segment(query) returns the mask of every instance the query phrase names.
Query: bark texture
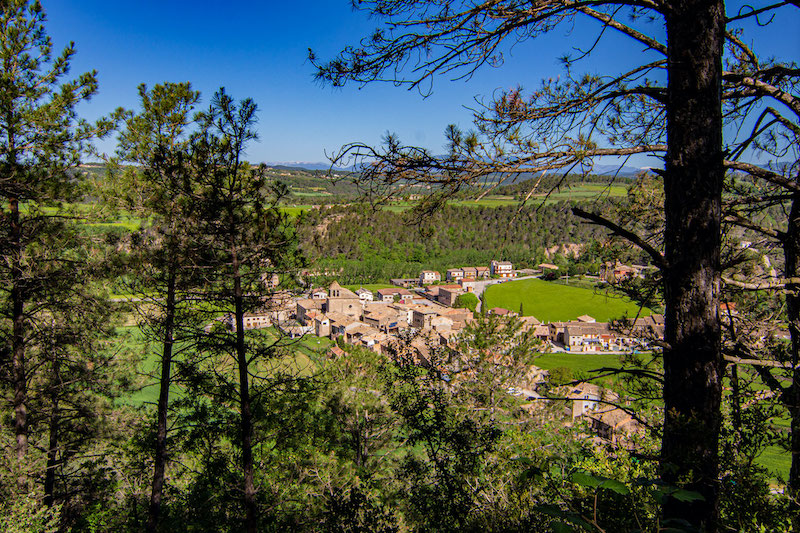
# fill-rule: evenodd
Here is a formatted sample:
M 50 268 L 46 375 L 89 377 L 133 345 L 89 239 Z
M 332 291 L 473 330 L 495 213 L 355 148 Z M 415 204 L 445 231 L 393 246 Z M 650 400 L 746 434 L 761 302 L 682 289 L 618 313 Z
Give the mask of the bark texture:
M 17 488 L 20 493 L 27 493 L 29 489 L 29 479 L 27 473 L 26 460 L 28 448 L 28 394 L 25 345 L 25 331 L 26 325 L 24 303 L 26 299 L 22 261 L 23 248 L 22 239 L 22 225 L 19 208 L 19 202 L 13 197 L 10 201 L 11 273 L 11 288 L 10 295 L 12 315 L 12 378 L 14 391 L 13 402 L 15 424 L 15 448 Z
M 699 492 L 704 499 L 689 502 L 669 498 L 663 509 L 664 517 L 685 520 L 705 531 L 716 532 L 718 511 L 718 445 L 723 367 L 721 356 L 719 310 L 721 198 L 723 179 L 721 94 L 722 67 L 721 63 L 725 26 L 724 2 L 685 0 L 670 3 L 666 16 L 669 61 L 668 70 L 667 136 L 668 146 L 665 169 L 665 336 L 668 346 L 664 354 L 665 378 L 664 394 L 665 414 L 661 458 L 662 475 L 665 481 Z
M 167 458 L 167 422 L 169 402 L 169 392 L 171 381 L 171 370 L 174 340 L 176 268 L 173 262 L 169 267 L 166 301 L 166 312 L 164 318 L 164 336 L 161 366 L 160 387 L 158 404 L 156 440 L 154 462 L 154 473 L 146 529 L 149 533 L 157 530 L 163 496 Z
M 245 530 L 249 533 L 256 533 L 257 527 L 257 510 L 255 498 L 254 469 L 252 446 L 253 433 L 252 409 L 249 388 L 249 368 L 244 333 L 244 298 L 238 257 L 235 246 L 232 250 L 233 264 L 234 296 L 236 335 L 236 349 L 237 363 L 239 375 L 240 427 L 242 454 L 242 464 L 244 479 L 244 502 L 246 513 Z

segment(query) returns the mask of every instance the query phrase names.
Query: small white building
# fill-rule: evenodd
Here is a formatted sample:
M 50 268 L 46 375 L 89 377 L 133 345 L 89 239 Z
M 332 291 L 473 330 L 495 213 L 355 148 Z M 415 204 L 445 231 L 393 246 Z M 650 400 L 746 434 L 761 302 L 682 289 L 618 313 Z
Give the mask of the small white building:
M 419 281 L 420 285 L 425 285 L 441 281 L 441 276 L 439 272 L 430 270 L 421 270 Z
M 359 289 L 355 291 L 359 298 L 362 302 L 371 302 L 375 299 L 372 291 L 363 288 L 359 288 Z
M 582 383 L 578 386 L 569 392 L 568 398 L 572 399 L 572 418 L 577 418 L 597 409 L 600 399 L 599 388 L 591 384 Z
M 490 272 L 492 276 L 496 276 L 502 278 L 513 278 L 514 276 L 513 264 L 508 261 L 499 261 L 493 260 L 490 264 Z
M 311 299 L 318 300 L 323 300 L 328 298 L 328 293 L 326 289 L 320 288 L 313 288 L 310 292 Z

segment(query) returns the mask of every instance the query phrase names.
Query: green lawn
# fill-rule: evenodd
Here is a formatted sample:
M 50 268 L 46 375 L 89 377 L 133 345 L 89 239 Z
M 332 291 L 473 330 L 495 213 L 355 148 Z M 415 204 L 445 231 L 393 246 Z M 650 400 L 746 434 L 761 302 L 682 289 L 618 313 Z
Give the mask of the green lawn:
M 576 372 L 588 373 L 592 370 L 604 367 L 620 367 L 619 360 L 621 356 L 614 354 L 581 354 L 559 353 L 550 353 L 537 357 L 534 364 L 539 367 L 548 370 L 560 367 L 568 368 Z
M 583 200 L 600 197 L 619 197 L 627 195 L 627 188 L 622 185 L 616 185 L 608 186 L 600 184 L 580 184 L 567 189 L 555 192 L 549 195 L 544 192 L 532 195 L 526 205 L 535 206 L 543 203 L 550 204 L 566 200 Z M 449 201 L 450 205 L 473 207 L 489 207 L 518 206 L 521 202 L 512 196 L 494 195 L 488 195 L 476 200 L 472 199 L 455 200 Z M 416 202 L 396 201 L 382 208 L 394 212 L 405 211 L 415 206 Z
M 777 477 L 784 481 L 788 480 L 791 463 L 791 458 L 789 453 L 785 450 L 777 446 L 768 446 L 756 460 L 757 463 L 766 468 L 773 477 Z
M 605 322 L 626 315 L 631 318 L 637 315 L 646 316 L 650 314 L 650 310 L 645 308 L 640 311 L 638 305 L 625 298 L 599 291 L 547 282 L 539 279 L 527 279 L 490 286 L 484 294 L 484 303 L 488 309 L 499 307 L 518 312 L 522 303 L 524 316 L 534 316 L 542 322 L 563 321 L 573 320 L 582 315 L 590 315 L 600 322 Z
M 357 291 L 360 287 L 371 291 L 374 293 L 379 289 L 390 288 L 398 288 L 394 285 L 388 284 L 354 284 L 350 285 L 345 285 L 344 287 L 352 291 Z
M 534 365 L 546 370 L 552 370 L 558 368 L 566 368 L 572 370 L 572 379 L 589 379 L 600 374 L 591 372 L 591 371 L 606 367 L 617 368 L 620 366 L 619 355 L 611 354 L 581 354 L 559 353 L 545 354 L 536 358 Z M 602 386 L 614 389 L 618 377 L 610 376 L 590 381 Z
M 298 197 L 314 197 L 329 196 L 333 196 L 332 193 L 328 192 L 324 190 L 308 190 L 304 191 L 292 190 L 291 194 Z
M 114 222 L 107 222 L 85 223 L 86 226 L 101 228 L 123 228 L 131 232 L 138 231 L 142 226 L 142 220 L 135 218 L 121 218 Z
M 283 212 L 287 214 L 291 217 L 295 217 L 299 216 L 302 212 L 310 210 L 313 207 L 310 205 L 295 205 L 291 206 L 281 206 L 280 209 Z
M 620 367 L 619 355 L 605 354 L 585 354 L 549 353 L 538 357 L 533 364 L 548 371 L 557 368 L 567 368 L 573 371 L 573 377 L 591 378 L 594 374 L 589 371 L 606 367 Z M 788 478 L 791 461 L 790 453 L 777 446 L 768 446 L 756 460 L 758 464 L 767 469 L 771 477 L 775 482 L 779 479 L 785 482 Z M 610 377 L 592 381 L 601 385 L 614 389 L 614 379 Z

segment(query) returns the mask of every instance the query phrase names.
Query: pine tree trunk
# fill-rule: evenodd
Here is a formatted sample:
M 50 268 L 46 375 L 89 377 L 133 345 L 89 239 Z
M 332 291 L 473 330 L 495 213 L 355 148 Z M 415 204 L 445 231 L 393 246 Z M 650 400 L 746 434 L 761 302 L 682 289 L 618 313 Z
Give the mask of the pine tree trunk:
M 12 312 L 12 378 L 14 391 L 13 406 L 15 418 L 15 444 L 17 487 L 21 493 L 27 493 L 30 487 L 26 470 L 26 460 L 28 445 L 27 378 L 25 355 L 25 318 L 24 311 L 25 293 L 23 284 L 22 259 L 23 246 L 22 241 L 22 226 L 20 218 L 19 204 L 17 198 L 11 198 L 9 204 L 10 211 L 11 251 L 11 287 L 10 296 Z
M 664 480 L 700 492 L 704 500 L 685 502 L 669 497 L 663 508 L 664 517 L 687 520 L 704 531 L 717 531 L 718 502 L 718 447 L 723 366 L 721 358 L 719 312 L 721 195 L 724 172 L 722 162 L 721 77 L 725 24 L 724 2 L 685 0 L 668 3 L 666 17 L 668 52 L 667 154 L 665 164 L 665 308 L 665 339 L 668 346 L 664 354 L 665 379 L 664 392 L 665 417 L 661 453 L 661 470 Z
M 792 522 L 792 529 L 795 533 L 800 532 L 800 477 L 800 369 L 798 365 L 800 361 L 800 296 L 795 285 L 794 290 L 787 290 L 786 295 L 787 316 L 791 340 L 792 382 L 787 392 L 788 400 L 787 404 L 791 418 L 791 464 L 788 482 L 788 488 L 790 499 L 793 503 Z M 796 278 L 800 269 L 800 195 L 794 193 L 784 244 L 785 278 Z
M 253 428 L 252 422 L 251 401 L 249 394 L 249 372 L 244 333 L 244 307 L 238 256 L 234 248 L 232 255 L 233 261 L 234 295 L 236 338 L 236 351 L 239 374 L 240 422 L 242 465 L 244 480 L 244 502 L 246 513 L 245 530 L 249 533 L 256 533 L 257 521 L 257 512 L 255 498 L 254 469 L 252 448 Z
M 170 264 L 169 268 L 166 301 L 166 311 L 164 319 L 164 336 L 161 366 L 160 387 L 158 404 L 156 441 L 155 448 L 153 481 L 146 528 L 149 533 L 157 530 L 163 495 L 163 491 L 167 458 L 167 422 L 169 399 L 169 392 L 171 381 L 171 367 L 174 339 L 175 299 L 176 270 L 174 264 Z
M 48 507 L 53 507 L 55 500 L 55 472 L 58 465 L 59 425 L 59 415 L 58 393 L 53 394 L 49 430 L 49 438 L 44 487 L 44 504 Z M 56 360 L 54 371 L 54 375 L 58 377 L 58 369 Z

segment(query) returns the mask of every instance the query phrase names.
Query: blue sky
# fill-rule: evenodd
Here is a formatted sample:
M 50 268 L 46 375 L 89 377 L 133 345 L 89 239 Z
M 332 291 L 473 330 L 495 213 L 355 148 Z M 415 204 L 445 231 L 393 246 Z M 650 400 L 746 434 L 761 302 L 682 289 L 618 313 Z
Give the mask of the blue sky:
M 166 81 L 189 81 L 204 94 L 204 103 L 220 85 L 236 98 L 252 97 L 260 108 L 260 141 L 249 149 L 248 156 L 251 161 L 290 162 L 319 162 L 342 145 L 356 140 L 376 144 L 387 130 L 397 133 L 404 142 L 441 151 L 444 144 L 443 130 L 452 122 L 466 129 L 471 126 L 471 113 L 467 108 L 477 97 L 520 84 L 533 90 L 542 79 L 562 73 L 557 57 L 590 43 L 598 28 L 592 24 L 560 28 L 546 38 L 523 42 L 504 52 L 506 60 L 501 68 L 485 68 L 469 81 L 450 81 L 446 76 L 436 79 L 431 97 L 388 84 L 350 85 L 337 90 L 313 82 L 313 69 L 306 59 L 309 47 L 321 58 L 331 58 L 340 49 L 366 35 L 380 22 L 352 10 L 347 0 L 309 0 L 301 2 L 254 2 L 207 0 L 44 0 L 49 32 L 57 49 L 74 40 L 78 51 L 71 67 L 74 74 L 96 68 L 100 83 L 99 95 L 79 109 L 82 116 L 94 119 L 118 107 L 137 108 L 137 87 L 141 82 L 150 85 Z M 797 60 L 800 53 L 800 17 L 797 9 L 784 9 L 785 14 L 756 34 L 758 48 L 766 54 Z M 637 60 L 639 52 L 613 36 L 576 70 L 600 73 L 623 60 Z M 102 147 L 110 151 L 114 146 L 108 142 Z

